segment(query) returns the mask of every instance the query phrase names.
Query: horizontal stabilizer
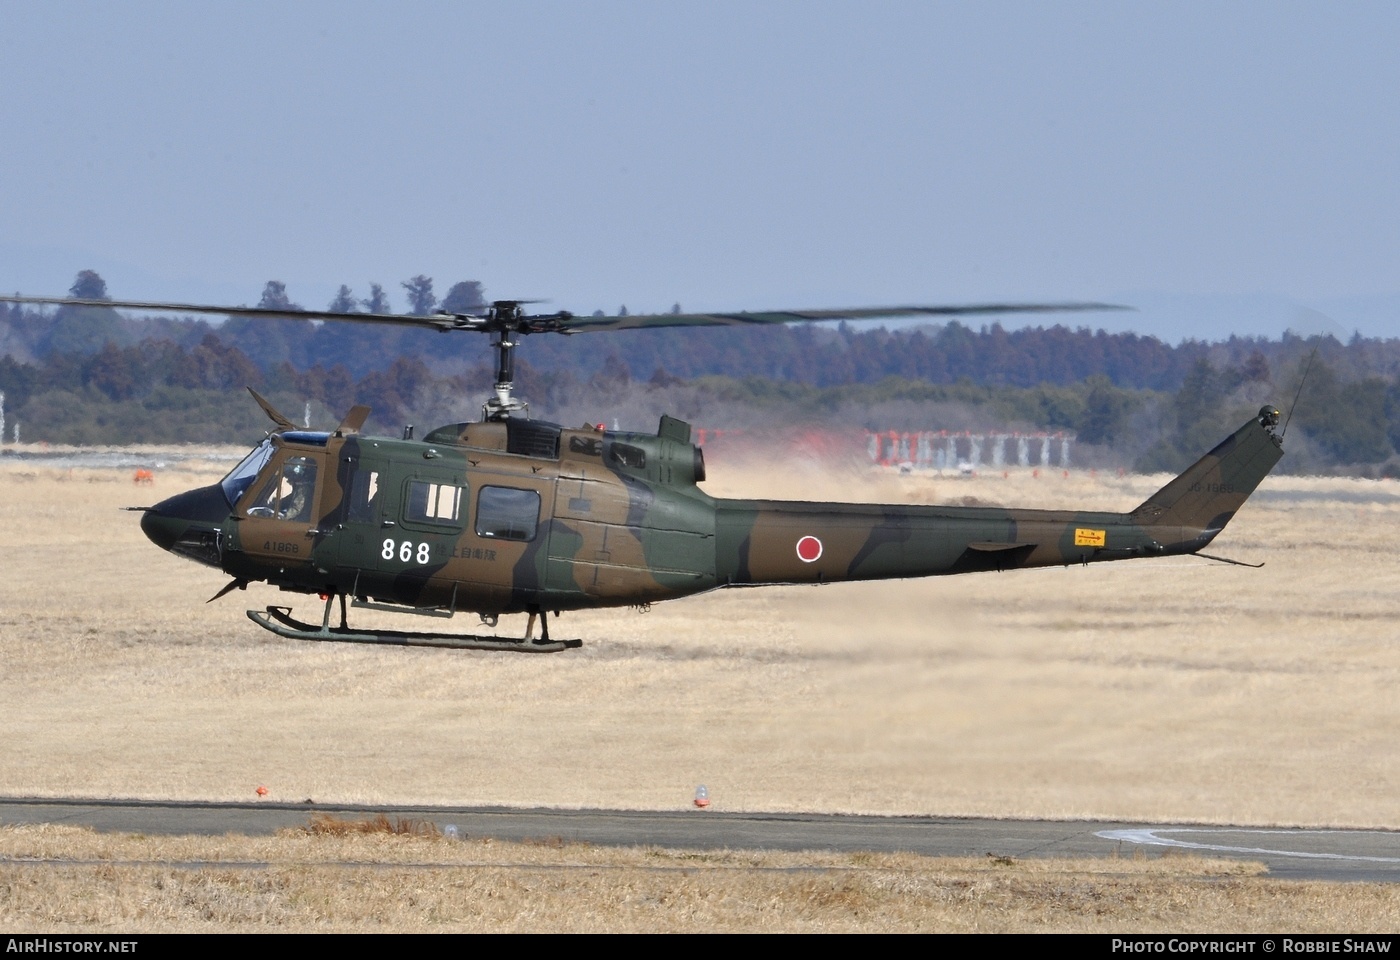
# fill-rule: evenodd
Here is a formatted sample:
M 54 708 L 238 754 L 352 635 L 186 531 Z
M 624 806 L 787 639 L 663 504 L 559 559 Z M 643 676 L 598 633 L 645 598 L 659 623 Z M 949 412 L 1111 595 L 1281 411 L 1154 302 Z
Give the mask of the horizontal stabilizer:
M 1015 543 L 971 542 L 966 548 L 954 565 L 952 572 L 1002 571 L 1021 567 L 1038 545 L 1034 543 Z

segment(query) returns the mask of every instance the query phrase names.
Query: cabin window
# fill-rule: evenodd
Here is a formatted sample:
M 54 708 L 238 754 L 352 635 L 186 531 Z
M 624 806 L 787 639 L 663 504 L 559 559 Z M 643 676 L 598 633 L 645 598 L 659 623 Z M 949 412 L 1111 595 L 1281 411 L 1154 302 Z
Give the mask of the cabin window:
M 518 541 L 534 540 L 537 531 L 541 500 L 538 491 L 485 485 L 480 491 L 477 505 L 476 532 L 478 536 Z
M 270 479 L 246 510 L 246 515 L 251 518 L 274 519 L 307 523 L 311 521 L 317 472 L 317 464 L 311 457 L 288 457 L 274 477 Z
M 421 481 L 410 481 L 408 501 L 404 516 L 405 520 L 440 524 L 457 525 L 459 521 L 464 488 L 455 485 Z
M 359 470 L 352 474 L 347 516 L 348 523 L 372 523 L 377 519 L 379 503 L 378 499 L 380 486 L 378 470 Z

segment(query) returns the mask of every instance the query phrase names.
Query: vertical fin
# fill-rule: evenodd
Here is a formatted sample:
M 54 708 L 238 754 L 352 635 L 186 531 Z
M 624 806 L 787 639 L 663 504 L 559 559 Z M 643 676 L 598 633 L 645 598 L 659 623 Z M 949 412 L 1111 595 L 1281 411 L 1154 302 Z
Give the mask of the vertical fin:
M 1132 512 L 1132 519 L 1143 527 L 1161 528 L 1158 539 L 1166 546 L 1193 552 L 1208 543 L 1226 524 L 1283 455 L 1280 439 L 1274 432 L 1280 417 L 1277 407 L 1265 406 L 1260 413 L 1177 477 L 1168 483 Z

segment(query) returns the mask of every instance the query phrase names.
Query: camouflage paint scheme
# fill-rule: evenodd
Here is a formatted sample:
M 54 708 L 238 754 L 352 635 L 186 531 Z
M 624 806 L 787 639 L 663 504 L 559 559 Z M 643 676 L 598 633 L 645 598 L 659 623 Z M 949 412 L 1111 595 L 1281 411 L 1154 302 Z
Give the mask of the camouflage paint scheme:
M 356 432 L 369 411 L 359 408 L 332 434 L 297 431 L 285 422 L 238 469 L 220 484 L 177 495 L 147 510 L 141 527 L 158 546 L 224 570 L 239 582 L 266 581 L 290 591 L 487 615 L 646 604 L 726 586 L 913 577 L 1194 553 L 1210 543 L 1282 456 L 1277 409 L 1269 406 L 1131 513 L 947 506 L 884 505 L 716 499 L 699 490 L 705 465 L 685 423 L 664 416 L 656 434 L 567 429 L 530 419 L 454 424 L 416 441 L 363 437 Z M 290 515 L 294 477 L 316 477 L 304 517 Z

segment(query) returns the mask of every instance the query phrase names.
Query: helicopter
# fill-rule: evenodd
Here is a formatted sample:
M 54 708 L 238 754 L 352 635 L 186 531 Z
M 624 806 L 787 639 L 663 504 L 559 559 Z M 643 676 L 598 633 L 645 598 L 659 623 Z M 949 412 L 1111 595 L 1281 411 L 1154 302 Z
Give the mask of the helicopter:
M 548 615 L 593 608 L 638 607 L 727 587 L 920 577 L 1193 554 L 1239 564 L 1202 553 L 1283 455 L 1279 409 L 1269 405 L 1131 512 L 930 505 L 894 505 L 714 498 L 700 489 L 707 467 L 688 423 L 663 414 L 655 433 L 560 425 L 528 417 L 528 406 L 513 394 L 513 352 L 523 337 L 679 326 L 729 326 L 878 318 L 1123 309 L 1102 303 L 1034 303 L 607 316 L 525 312 L 528 301 L 496 300 L 480 313 L 356 314 L 153 302 L 13 296 L 0 301 L 264 318 L 390 324 L 489 334 L 496 353 L 496 382 L 478 420 L 439 426 L 418 439 L 367 436 L 361 432 L 371 409 L 357 404 L 328 432 L 300 428 L 249 387 L 274 427 L 222 480 L 140 508 L 142 531 L 157 546 L 233 577 L 209 602 L 257 581 L 323 600 L 319 626 L 295 618 L 289 605 L 246 611 L 252 622 L 282 637 L 302 640 L 544 653 L 580 647 L 582 639 L 551 639 Z M 494 629 L 503 614 L 528 614 L 524 637 L 351 628 L 346 603 L 355 607 L 445 617 L 467 612 Z

